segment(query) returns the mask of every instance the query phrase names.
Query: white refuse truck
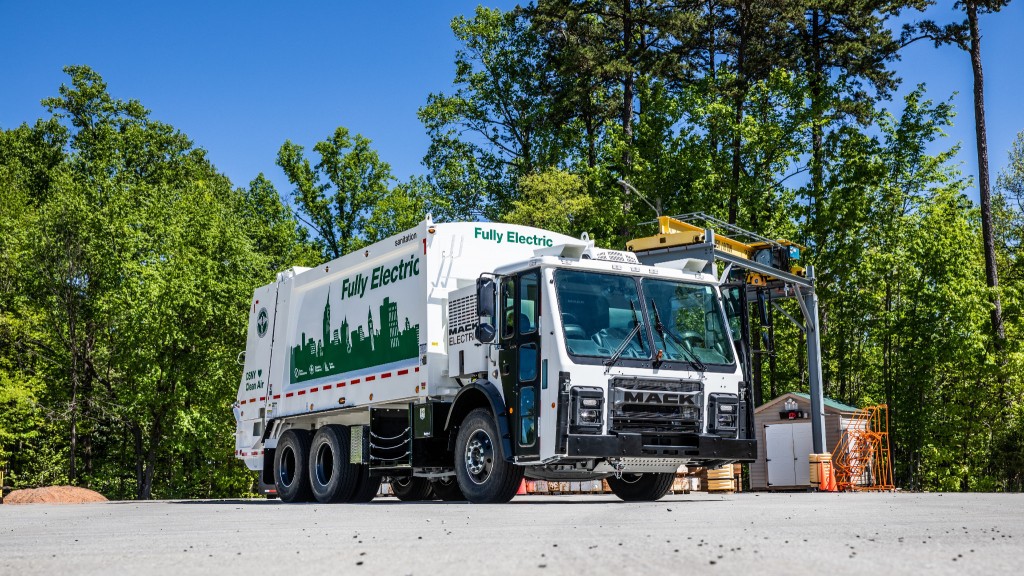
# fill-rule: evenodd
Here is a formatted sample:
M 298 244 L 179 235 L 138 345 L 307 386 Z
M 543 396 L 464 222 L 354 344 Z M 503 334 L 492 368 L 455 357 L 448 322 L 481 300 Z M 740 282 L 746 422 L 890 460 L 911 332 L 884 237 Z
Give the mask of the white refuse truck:
M 403 501 L 431 498 L 487 503 L 510 501 L 525 477 L 557 481 L 606 480 L 616 495 L 630 501 L 656 500 L 668 492 L 677 469 L 684 464 L 712 466 L 755 459 L 750 423 L 751 403 L 718 284 L 705 262 L 688 259 L 655 267 L 641 264 L 632 252 L 597 249 L 592 242 L 529 227 L 494 223 L 433 223 L 429 217 L 414 228 L 312 269 L 292 268 L 253 292 L 243 373 L 235 405 L 237 455 L 251 470 L 261 470 L 260 482 L 284 501 L 363 502 L 375 497 L 384 478 Z

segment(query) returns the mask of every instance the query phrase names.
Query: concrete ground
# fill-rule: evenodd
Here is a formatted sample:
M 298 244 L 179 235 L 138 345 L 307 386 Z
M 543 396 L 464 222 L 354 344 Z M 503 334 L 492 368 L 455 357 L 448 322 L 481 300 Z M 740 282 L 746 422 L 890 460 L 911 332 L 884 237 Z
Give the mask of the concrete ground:
M 1020 574 L 1024 553 L 1024 494 L 767 494 L 708 495 L 696 494 L 670 496 L 656 503 L 622 503 L 613 496 L 520 496 L 508 505 L 472 505 L 465 503 L 402 503 L 386 497 L 364 505 L 283 504 L 266 500 L 118 502 L 100 504 L 0 506 L 0 575 L 140 574 L 146 576 L 193 574 L 420 574 L 676 574 L 695 571 L 735 575 L 747 573 L 836 575 L 841 574 Z

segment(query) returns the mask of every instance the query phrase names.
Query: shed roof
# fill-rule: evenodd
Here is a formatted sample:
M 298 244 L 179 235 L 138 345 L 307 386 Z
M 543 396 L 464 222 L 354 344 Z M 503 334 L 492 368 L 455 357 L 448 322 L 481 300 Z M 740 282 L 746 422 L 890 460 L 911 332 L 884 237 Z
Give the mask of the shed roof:
M 860 410 L 856 407 L 839 402 L 832 399 L 825 397 L 824 402 L 825 405 L 834 409 L 844 412 L 854 412 Z M 795 392 L 794 395 L 799 396 L 810 401 L 810 394 L 799 392 Z
M 800 392 L 787 392 L 768 402 L 757 408 L 754 412 L 759 412 L 765 410 L 774 405 L 779 403 L 788 397 L 796 396 L 805 401 L 809 402 L 810 398 L 809 394 Z M 839 402 L 826 397 L 824 400 L 824 406 L 826 410 L 830 409 L 837 412 L 850 413 L 858 411 L 858 408 L 845 404 Z

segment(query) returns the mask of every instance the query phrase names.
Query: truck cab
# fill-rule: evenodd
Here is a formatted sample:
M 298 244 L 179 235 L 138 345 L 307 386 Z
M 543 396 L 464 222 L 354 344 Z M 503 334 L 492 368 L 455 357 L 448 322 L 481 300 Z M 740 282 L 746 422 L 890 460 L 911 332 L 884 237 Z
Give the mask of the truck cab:
M 533 478 L 551 480 L 581 480 L 607 478 L 614 491 L 631 499 L 655 499 L 666 492 L 679 466 L 692 463 L 711 466 L 755 458 L 755 447 L 743 417 L 749 401 L 717 280 L 711 275 L 693 271 L 643 265 L 630 253 L 588 248 L 577 256 L 543 255 L 481 275 L 475 287 L 479 321 L 470 347 L 485 358 L 486 371 L 459 375 L 475 379 L 475 385 L 496 387 L 506 408 L 511 461 Z M 472 461 L 471 447 L 463 446 L 463 460 Z M 460 414 L 457 398 L 453 414 Z

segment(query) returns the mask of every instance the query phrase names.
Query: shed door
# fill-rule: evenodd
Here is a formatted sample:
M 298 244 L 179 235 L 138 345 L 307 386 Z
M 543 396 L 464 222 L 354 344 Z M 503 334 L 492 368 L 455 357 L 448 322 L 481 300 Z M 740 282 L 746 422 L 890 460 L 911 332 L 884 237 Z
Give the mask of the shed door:
M 765 425 L 766 456 L 767 462 L 767 486 L 793 486 L 795 481 L 795 468 L 793 464 L 794 457 L 791 425 L 787 424 Z
M 811 423 L 793 423 L 787 424 L 765 425 L 765 433 L 767 468 L 767 486 L 787 487 L 792 486 L 809 486 L 809 457 L 812 447 Z

